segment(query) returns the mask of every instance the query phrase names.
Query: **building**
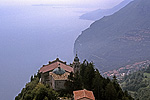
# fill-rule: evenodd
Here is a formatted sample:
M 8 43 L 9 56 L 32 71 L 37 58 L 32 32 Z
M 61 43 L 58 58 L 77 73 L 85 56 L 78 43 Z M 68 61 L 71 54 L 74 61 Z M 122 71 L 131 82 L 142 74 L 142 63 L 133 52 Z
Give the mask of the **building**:
M 51 82 L 50 86 L 55 90 L 65 89 L 65 86 L 64 85 L 68 78 L 68 74 L 69 75 L 71 74 L 69 72 L 65 72 L 65 70 L 59 67 L 55 69 L 54 68 L 53 72 L 50 72 L 50 75 L 49 73 Z
M 78 57 L 77 54 L 76 55 L 73 62 L 73 67 L 74 73 L 79 72 L 80 72 L 80 62 Z
M 83 90 L 73 91 L 74 96 L 74 100 L 95 100 L 95 99 L 94 95 L 92 91 L 89 91 L 85 89 Z
M 51 62 L 50 61 L 48 65 L 42 65 L 44 66 L 40 68 L 39 72 L 41 75 L 41 83 L 49 85 L 49 86 L 55 90 L 65 89 L 65 86 L 64 85 L 68 78 L 68 74 L 69 76 L 72 71 L 73 73 L 79 71 L 80 69 L 80 65 L 79 58 L 77 56 L 76 54 L 76 58 L 75 56 L 74 61 L 72 65 L 70 66 L 66 64 L 67 63 L 60 60 L 58 59 L 60 58 L 55 58 L 57 59 Z

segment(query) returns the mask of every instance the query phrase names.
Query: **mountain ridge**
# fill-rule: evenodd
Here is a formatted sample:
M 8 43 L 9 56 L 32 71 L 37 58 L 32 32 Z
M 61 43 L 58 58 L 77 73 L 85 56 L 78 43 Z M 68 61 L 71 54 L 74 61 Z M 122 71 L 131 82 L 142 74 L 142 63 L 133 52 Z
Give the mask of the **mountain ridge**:
M 83 57 L 91 61 L 94 61 L 96 66 L 102 70 L 107 71 L 105 70 L 117 68 L 124 65 L 139 61 L 150 59 L 150 56 L 147 55 L 150 49 L 149 43 L 150 41 L 150 22 L 148 21 L 150 17 L 150 14 L 148 13 L 148 9 L 150 9 L 149 4 L 150 6 L 150 1 L 146 0 L 133 0 L 135 1 L 129 3 L 128 5 L 112 15 L 104 17 L 101 19 L 94 22 L 88 29 L 84 30 L 80 36 L 76 39 L 74 46 L 74 50 L 78 50 L 79 54 L 79 56 L 83 61 Z
M 97 20 L 105 16 L 111 15 L 112 14 L 116 12 L 127 5 L 129 3 L 134 0 L 125 0 L 123 1 L 117 5 L 112 8 L 108 9 L 98 9 L 84 14 L 80 16 L 80 19 L 93 20 Z

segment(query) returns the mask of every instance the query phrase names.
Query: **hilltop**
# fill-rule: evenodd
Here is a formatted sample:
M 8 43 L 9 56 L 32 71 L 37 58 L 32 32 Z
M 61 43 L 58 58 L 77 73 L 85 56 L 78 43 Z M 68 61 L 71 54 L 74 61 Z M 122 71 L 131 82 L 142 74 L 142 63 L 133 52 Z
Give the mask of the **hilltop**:
M 77 55 L 74 60 L 73 64 L 70 65 L 66 65 L 66 62 L 60 61 L 57 57 L 57 59 L 51 62 L 51 60 L 48 65 L 43 65 L 38 72 L 38 73 L 33 76 L 31 76 L 30 82 L 25 85 L 25 88 L 22 89 L 21 93 L 17 94 L 19 95 L 15 97 L 15 100 L 70 100 L 75 99 L 75 95 L 74 92 L 78 90 L 88 90 L 92 93 L 92 97 L 93 98 L 89 100 L 101 100 L 99 99 L 106 100 L 134 100 L 128 93 L 127 91 L 123 91 L 117 81 L 116 77 L 115 77 L 111 80 L 107 78 L 102 77 L 98 70 L 99 69 L 94 68 L 94 64 L 85 60 L 84 62 L 80 64 Z M 91 97 L 91 93 L 90 95 L 89 93 L 85 95 L 84 95 L 86 99 L 88 95 L 89 94 L 89 97 Z M 77 97 L 83 97 L 83 95 L 84 94 L 78 94 Z M 75 71 L 73 71 L 69 69 L 73 69 Z M 65 99 L 60 99 L 63 98 Z
M 129 3 L 128 5 L 117 12 L 110 16 L 103 17 L 103 18 L 99 20 L 94 22 L 88 29 L 84 30 L 80 36 L 76 39 L 74 46 L 74 50 L 78 50 L 79 56 L 83 61 L 84 57 L 90 61 L 94 61 L 96 66 L 97 67 L 102 71 L 112 70 L 121 67 L 119 66 L 124 66 L 128 64 L 133 64 L 131 63 L 138 62 L 148 60 L 150 59 L 150 55 L 148 55 L 150 50 L 150 44 L 149 46 L 150 40 L 150 15 L 149 11 L 150 7 L 150 1 L 148 0 L 133 0 L 135 1 Z

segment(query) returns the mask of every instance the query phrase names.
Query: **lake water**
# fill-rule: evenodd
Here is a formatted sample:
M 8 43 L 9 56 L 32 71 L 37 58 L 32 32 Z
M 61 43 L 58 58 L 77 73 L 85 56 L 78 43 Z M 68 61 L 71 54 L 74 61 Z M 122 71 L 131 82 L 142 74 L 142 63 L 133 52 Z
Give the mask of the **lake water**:
M 31 75 L 37 72 L 37 71 L 43 64 L 47 64 L 49 61 L 53 60 L 58 56 L 61 60 L 66 61 L 70 64 L 72 62 L 74 57 L 73 50 L 74 41 L 82 31 L 88 27 L 93 21 L 81 20 L 78 17 L 87 11 L 95 9 L 96 8 L 83 8 L 75 7 L 53 6 L 30 6 L 10 7 L 2 6 L 0 9 L 0 81 L 0 100 L 12 100 L 20 91 L 29 80 Z

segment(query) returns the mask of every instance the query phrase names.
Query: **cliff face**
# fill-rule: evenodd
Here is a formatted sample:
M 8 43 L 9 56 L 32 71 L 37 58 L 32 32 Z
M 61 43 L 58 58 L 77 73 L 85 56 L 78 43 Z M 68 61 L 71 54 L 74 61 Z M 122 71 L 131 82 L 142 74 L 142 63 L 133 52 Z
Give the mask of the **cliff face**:
M 148 0 L 134 0 L 125 7 L 121 9 L 121 10 L 110 16 L 104 17 L 101 19 L 93 23 L 88 29 L 84 30 L 80 36 L 76 39 L 74 46 L 74 50 L 77 50 L 81 59 L 85 58 L 91 61 L 94 61 L 95 65 L 101 70 L 104 71 L 112 69 L 132 63 L 136 61 L 138 61 L 150 59 L 150 54 L 149 56 L 150 48 L 150 44 L 149 46 L 150 40 L 150 15 L 149 11 L 150 7 L 150 1 Z
M 123 1 L 119 4 L 112 8 L 108 9 L 100 9 L 86 13 L 81 16 L 80 15 L 80 19 L 93 20 L 97 20 L 105 16 L 111 15 L 112 14 L 118 11 L 122 8 L 126 6 L 129 2 L 134 1 L 132 0 L 125 0 Z

